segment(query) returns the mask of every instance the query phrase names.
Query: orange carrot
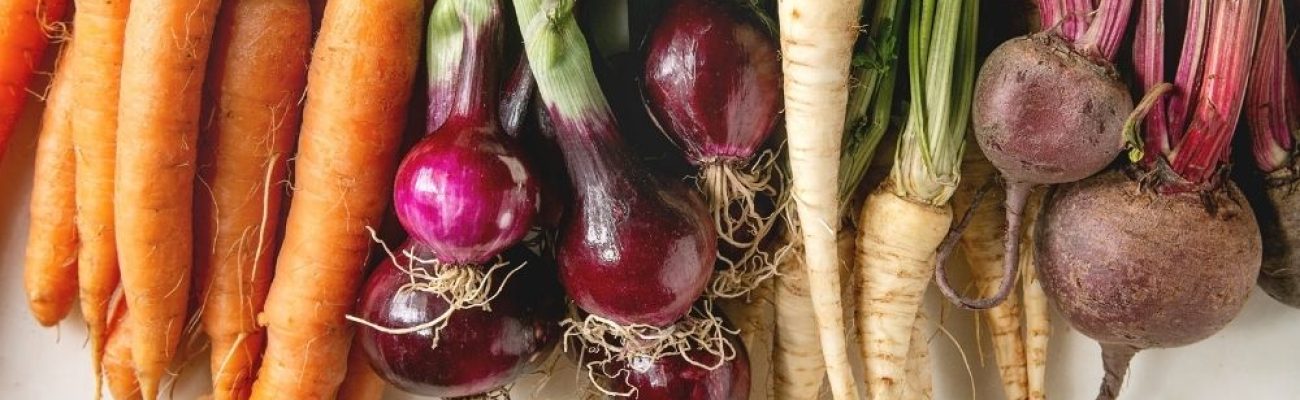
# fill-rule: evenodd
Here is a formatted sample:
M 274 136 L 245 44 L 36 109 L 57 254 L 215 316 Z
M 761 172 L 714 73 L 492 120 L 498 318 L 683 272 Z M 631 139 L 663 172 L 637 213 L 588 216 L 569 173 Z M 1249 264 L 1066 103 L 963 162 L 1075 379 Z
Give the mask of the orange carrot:
M 373 370 L 364 352 L 359 335 L 354 335 L 354 339 L 348 354 L 347 371 L 346 375 L 336 397 L 337 400 L 378 400 L 382 397 L 386 384 L 384 380 Z
M 114 400 L 141 400 L 142 398 L 135 374 L 135 368 L 131 355 L 132 329 L 127 322 L 128 314 L 125 306 L 117 307 L 118 311 L 109 327 L 105 352 L 103 360 L 104 374 L 106 378 L 110 393 Z
M 296 190 L 285 227 L 285 235 L 264 313 L 268 328 L 267 349 L 252 392 L 253 399 L 325 399 L 335 395 L 344 377 L 344 370 L 333 366 L 345 365 L 351 334 L 344 315 L 352 309 L 367 262 L 370 245 L 369 227 L 378 227 L 387 204 L 422 39 L 423 0 L 331 0 L 325 7 L 321 30 L 313 52 L 294 177 Z
M 131 5 L 125 31 L 118 119 L 114 200 L 114 216 L 123 290 L 132 313 L 133 337 L 132 356 L 143 397 L 155 400 L 161 378 L 176 352 L 182 329 L 185 325 L 192 258 L 192 205 L 203 76 L 219 0 L 135 0 Z
M 30 205 L 30 220 L 24 272 L 24 283 L 29 307 L 33 315 L 42 326 L 52 326 L 67 316 L 76 298 L 77 285 L 76 262 L 78 244 L 75 226 L 74 177 L 74 165 L 71 127 L 69 121 L 73 112 L 71 75 L 73 67 L 70 56 L 60 60 L 45 106 L 36 154 L 34 179 Z
M 0 159 L 2 157 L 19 115 L 28 96 L 28 86 L 35 70 L 42 59 L 50 34 L 47 29 L 53 26 L 53 22 L 61 20 L 67 8 L 68 0 L 0 0 L 0 56 L 0 88 Z
M 114 173 L 119 84 L 122 59 L 123 38 L 130 0 L 78 0 L 73 21 L 82 40 L 73 42 L 68 55 L 78 67 L 72 71 L 74 112 L 71 121 L 76 168 L 75 181 L 76 225 L 80 246 L 77 261 L 81 310 L 89 331 L 92 364 L 96 379 L 95 399 L 100 395 L 101 361 L 108 332 L 106 319 L 109 312 L 109 300 L 119 285 L 119 274 L 113 215 Z
M 214 36 L 207 85 L 212 98 L 211 107 L 204 112 L 204 129 L 201 135 L 199 173 L 202 184 L 195 206 L 196 270 L 202 295 L 202 326 L 211 343 L 211 366 L 215 400 L 248 398 L 256 365 L 261 356 L 265 337 L 255 318 L 261 311 L 271 282 L 282 193 L 301 113 L 300 101 L 305 84 L 311 32 L 310 9 L 306 0 L 226 0 L 223 4 Z

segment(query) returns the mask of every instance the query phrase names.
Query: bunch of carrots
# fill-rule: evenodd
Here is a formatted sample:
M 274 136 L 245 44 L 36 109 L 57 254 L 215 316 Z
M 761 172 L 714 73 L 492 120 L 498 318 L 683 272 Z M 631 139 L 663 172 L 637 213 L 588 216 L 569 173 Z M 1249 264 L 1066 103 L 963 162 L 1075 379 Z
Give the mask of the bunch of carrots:
M 1045 399 L 1050 298 L 1072 324 L 1102 342 L 1108 374 L 1100 398 L 1115 398 L 1130 358 L 1140 349 L 1188 344 L 1215 332 L 1235 316 L 1253 279 L 1284 304 L 1299 305 L 1297 91 L 1282 0 L 1249 0 L 1237 5 L 1168 6 L 1159 0 L 777 0 L 630 0 L 651 24 L 635 68 L 607 64 L 579 23 L 577 0 L 0 0 L 0 157 L 28 97 L 43 97 L 24 277 L 28 306 L 39 325 L 56 326 L 78 306 L 87 326 L 95 398 L 156 399 L 184 367 L 207 350 L 213 399 L 379 399 L 387 385 L 419 392 L 507 396 L 516 376 L 558 362 L 572 362 L 597 396 L 654 399 L 934 399 L 930 347 L 942 322 L 922 307 L 932 282 L 957 308 L 973 310 L 987 327 L 1006 399 Z M 1205 320 L 1175 318 L 1189 337 L 1147 339 L 1103 330 L 1093 318 L 1113 318 L 1119 331 L 1162 320 L 1123 313 L 1161 306 L 1161 315 L 1197 315 L 1175 300 L 1196 298 L 1176 277 L 1205 282 L 1194 268 L 1148 279 L 1167 305 L 1110 296 L 1128 282 L 1099 271 L 1157 268 L 1096 257 L 1106 268 L 1088 269 L 1072 251 L 1109 240 L 1059 223 L 1082 214 L 1079 198 L 1123 184 L 1186 208 L 1174 221 L 1211 218 L 1251 232 L 1233 243 L 1239 275 L 1213 277 L 1234 293 Z M 1238 117 L 1245 118 L 1257 173 L 1229 175 L 1227 161 Z M 484 337 L 518 347 L 459 365 L 428 365 Z M 1186 31 L 1178 65 L 1165 66 L 1165 18 Z M 397 254 L 384 254 L 382 227 L 399 225 L 412 235 Z M 957 250 L 970 270 L 968 288 L 949 282 L 945 260 Z M 643 131 L 661 131 L 677 149 L 639 149 Z M 1134 62 L 1115 57 L 1130 26 L 1137 26 Z M 1086 83 L 1078 93 L 1044 99 L 1045 92 L 1071 79 Z M 48 88 L 31 87 L 45 59 L 56 59 Z M 620 103 L 615 89 L 640 86 L 632 108 Z M 567 295 L 567 320 L 542 310 Z M 1124 303 L 1090 314 L 1100 298 Z M 1061 283 L 1091 278 L 1086 291 Z M 572 356 L 541 357 L 555 345 Z M 677 183 L 699 181 L 699 192 Z

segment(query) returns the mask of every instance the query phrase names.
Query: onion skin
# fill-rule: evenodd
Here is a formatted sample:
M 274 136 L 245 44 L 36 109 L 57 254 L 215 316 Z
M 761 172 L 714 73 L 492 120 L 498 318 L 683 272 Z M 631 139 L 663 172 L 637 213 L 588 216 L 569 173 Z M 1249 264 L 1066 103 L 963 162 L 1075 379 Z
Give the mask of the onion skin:
M 493 2 L 478 5 L 488 8 L 488 16 L 476 26 L 466 28 L 459 75 L 460 82 L 449 117 L 436 130 L 416 144 L 399 165 L 394 186 L 394 209 L 403 226 L 411 236 L 432 250 L 440 262 L 460 265 L 485 263 L 502 251 L 520 241 L 533 225 L 539 212 L 540 183 L 523 148 L 503 131 L 498 114 L 499 95 L 495 65 L 501 61 L 501 35 L 500 4 Z
M 394 205 L 399 219 L 412 237 L 429 246 L 442 262 L 454 264 L 481 264 L 522 239 L 534 222 L 539 210 L 539 182 L 531 171 L 531 162 L 516 143 L 493 127 L 461 125 L 454 118 L 433 134 L 420 141 L 406 156 L 399 167 L 394 190 Z
M 636 163 L 621 141 L 612 135 L 612 130 L 592 129 L 601 126 L 612 127 L 612 121 L 600 119 L 568 120 L 552 109 L 547 109 L 556 125 L 571 180 L 574 184 L 576 204 L 560 233 L 557 256 L 561 280 L 569 297 L 582 309 L 621 324 L 669 325 L 686 314 L 695 300 L 702 294 L 712 272 L 717 243 L 707 212 L 700 197 L 679 182 L 659 179 Z
M 697 165 L 707 162 L 749 160 L 771 134 L 780 112 L 782 77 L 777 43 L 753 12 L 734 2 L 713 0 L 677 0 L 667 7 L 657 26 L 647 38 L 643 90 L 645 103 L 659 126 L 687 156 L 690 162 Z
M 510 383 L 521 374 L 532 370 L 560 337 L 559 322 L 564 314 L 563 296 L 554 277 L 554 267 L 520 246 L 505 253 L 512 266 L 527 261 L 527 265 L 510 277 L 500 295 L 492 300 L 490 312 L 477 308 L 454 311 L 446 327 L 442 329 L 436 347 L 431 347 L 433 331 L 429 329 L 403 335 L 392 335 L 366 327 L 357 328 L 364 350 L 374 369 L 388 382 L 401 390 L 425 396 L 456 397 L 482 393 Z M 444 311 L 448 304 L 435 294 L 417 291 L 399 292 L 398 288 L 411 280 L 388 260 L 378 266 L 366 284 L 360 304 L 360 317 L 378 325 L 396 328 L 417 325 L 430 320 Z M 402 249 L 412 249 L 422 257 L 430 257 L 429 251 L 409 241 Z M 497 271 L 498 282 L 511 267 L 507 267 Z M 405 257 L 398 255 L 399 261 L 406 262 Z
M 625 392 L 632 388 L 636 389 L 636 395 L 632 397 L 639 400 L 745 400 L 749 398 L 751 379 L 749 362 L 746 349 L 736 335 L 727 334 L 727 338 L 735 349 L 736 353 L 735 358 L 724 363 L 716 369 L 708 370 L 687 362 L 680 354 L 660 358 L 643 371 L 637 371 L 629 368 L 626 382 L 620 382 L 620 377 L 613 379 L 612 386 L 614 392 Z M 697 349 L 688 353 L 691 359 L 705 365 L 712 365 L 718 360 L 716 356 Z

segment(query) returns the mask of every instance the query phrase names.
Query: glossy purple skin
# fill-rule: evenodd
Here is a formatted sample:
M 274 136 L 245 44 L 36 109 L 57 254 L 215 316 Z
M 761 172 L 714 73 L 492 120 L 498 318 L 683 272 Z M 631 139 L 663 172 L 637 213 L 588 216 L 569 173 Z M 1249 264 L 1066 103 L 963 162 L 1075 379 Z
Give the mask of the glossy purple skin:
M 467 119 L 452 118 L 432 134 L 423 139 L 406 155 L 398 169 L 394 189 L 394 206 L 400 221 L 412 237 L 429 246 L 442 262 L 456 264 L 481 264 L 522 239 L 533 224 L 539 211 L 539 182 L 532 172 L 531 163 L 522 148 L 495 126 L 467 123 Z
M 555 267 L 519 246 L 506 253 L 508 259 L 516 263 L 527 259 L 528 265 L 511 277 L 502 293 L 491 302 L 492 312 L 477 309 L 456 311 L 441 333 L 437 347 L 431 347 L 431 329 L 403 335 L 386 334 L 363 326 L 357 329 L 365 352 L 374 370 L 389 383 L 404 391 L 425 396 L 454 397 L 477 394 L 511 383 L 520 375 L 533 369 L 560 337 L 559 322 L 565 311 L 561 291 L 554 277 Z M 410 279 L 387 260 L 372 273 L 363 291 L 359 315 L 369 321 L 386 327 L 407 327 L 425 322 L 446 310 L 447 304 L 438 296 L 422 292 L 397 292 L 398 288 Z
M 661 358 L 644 371 L 632 371 L 625 383 L 616 378 L 611 383 L 614 391 L 623 392 L 631 388 L 636 388 L 636 394 L 632 399 L 643 400 L 745 400 L 749 398 L 751 381 L 749 360 L 745 348 L 739 339 L 733 335 L 728 335 L 729 340 L 737 351 L 736 357 L 713 370 L 704 369 L 690 363 L 679 355 Z M 716 356 L 697 350 L 693 350 L 688 353 L 691 359 L 710 366 L 717 360 Z
M 749 160 L 771 134 L 781 108 L 781 68 L 776 40 L 765 29 L 752 12 L 731 1 L 705 0 L 675 0 L 665 11 L 657 26 L 647 38 L 644 71 L 644 100 L 656 122 L 695 165 L 715 161 Z
M 622 324 L 670 325 L 688 312 L 692 304 L 702 293 L 712 273 L 716 252 L 717 240 L 705 207 L 698 194 L 677 181 L 658 179 L 636 161 L 620 139 L 611 120 L 594 115 L 579 119 L 567 119 L 550 107 L 549 114 L 556 126 L 573 187 L 576 202 L 560 232 L 557 255 L 561 279 L 568 296 L 583 310 Z

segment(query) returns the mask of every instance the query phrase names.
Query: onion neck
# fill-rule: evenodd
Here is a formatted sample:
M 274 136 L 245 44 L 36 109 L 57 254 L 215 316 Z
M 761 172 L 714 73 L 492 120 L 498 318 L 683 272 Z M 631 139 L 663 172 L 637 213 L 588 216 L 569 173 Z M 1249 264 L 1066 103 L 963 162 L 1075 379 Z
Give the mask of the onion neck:
M 589 52 L 574 15 L 574 0 L 515 0 L 515 9 L 525 41 L 525 50 L 550 120 L 556 128 L 558 139 L 575 188 L 589 191 L 608 184 L 630 183 L 628 172 L 636 170 L 631 151 L 621 139 L 614 114 L 597 81 Z M 593 182 L 594 178 L 605 182 Z
M 502 31 L 501 26 L 501 7 L 497 1 L 474 0 L 463 0 L 459 5 L 461 18 L 465 28 L 463 35 L 463 51 L 461 55 L 456 95 L 447 121 L 468 125 L 483 125 L 498 126 L 497 99 L 498 89 L 496 65 L 500 60 Z
M 428 103 L 426 133 L 432 133 L 445 122 L 454 103 L 459 79 L 459 70 L 464 42 L 464 28 L 458 9 L 458 1 L 436 1 L 431 11 L 427 29 L 426 50 L 428 89 L 427 87 Z

